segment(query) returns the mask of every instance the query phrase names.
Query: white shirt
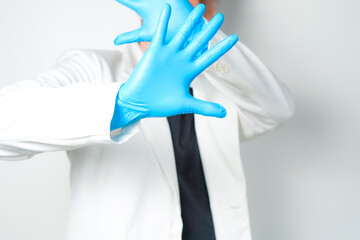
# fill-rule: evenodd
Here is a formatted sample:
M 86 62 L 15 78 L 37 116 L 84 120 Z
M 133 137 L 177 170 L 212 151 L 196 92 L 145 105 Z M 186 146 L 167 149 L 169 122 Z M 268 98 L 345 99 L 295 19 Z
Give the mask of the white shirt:
M 68 232 L 68 240 L 99 239 L 113 240 L 124 239 L 128 240 L 143 239 L 149 240 L 174 239 L 181 240 L 182 225 L 179 194 L 173 149 L 169 127 L 166 118 L 151 118 L 142 120 L 119 130 L 109 132 L 117 92 L 122 82 L 126 81 L 143 54 L 138 44 L 131 44 L 122 47 L 119 51 L 101 51 L 79 50 L 69 51 L 62 55 L 55 67 L 31 79 L 27 79 L 0 90 L 0 160 L 19 160 L 31 158 L 36 153 L 66 150 L 71 161 L 71 202 Z M 294 109 L 292 100 L 287 90 L 252 52 L 239 42 L 232 50 L 201 74 L 192 84 L 195 97 L 222 104 L 227 109 L 228 115 L 223 119 L 212 118 L 196 115 L 195 120 L 196 132 L 208 190 L 217 240 L 251 240 L 246 194 L 246 186 L 240 158 L 240 140 L 246 140 L 262 134 L 279 126 L 293 114 Z M 211 46 L 225 38 L 224 34 L 219 32 L 211 42 Z

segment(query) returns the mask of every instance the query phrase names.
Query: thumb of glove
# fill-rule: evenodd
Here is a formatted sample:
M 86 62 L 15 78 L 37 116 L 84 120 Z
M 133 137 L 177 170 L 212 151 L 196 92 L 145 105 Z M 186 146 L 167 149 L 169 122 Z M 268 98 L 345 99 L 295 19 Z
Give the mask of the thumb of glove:
M 184 112 L 187 113 L 191 113 L 220 118 L 224 118 L 225 117 L 227 113 L 225 108 L 221 105 L 217 103 L 210 102 L 194 98 L 190 98 L 184 105 Z
M 129 32 L 123 33 L 117 36 L 115 40 L 114 39 L 114 44 L 116 45 L 120 45 L 130 43 L 143 41 L 142 36 L 143 30 L 144 32 L 143 27 L 141 27 L 137 29 Z

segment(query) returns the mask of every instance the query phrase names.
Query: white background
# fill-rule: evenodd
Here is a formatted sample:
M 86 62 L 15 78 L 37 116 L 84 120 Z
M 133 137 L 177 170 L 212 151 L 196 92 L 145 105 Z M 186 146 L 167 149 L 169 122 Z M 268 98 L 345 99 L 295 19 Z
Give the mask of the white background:
M 360 0 L 221 0 L 220 10 L 226 17 L 224 28 L 225 33 L 237 33 L 241 40 L 263 60 L 291 90 L 296 102 L 297 110 L 293 119 L 280 129 L 242 145 L 243 160 L 248 183 L 248 192 L 252 231 L 254 240 L 319 240 L 360 239 L 360 99 L 359 95 L 360 81 Z M 0 0 L 0 87 L 34 75 L 52 66 L 63 49 L 74 48 L 101 48 L 111 49 L 113 40 L 118 33 L 135 28 L 139 24 L 138 17 L 112 0 L 101 1 L 89 0 L 34 1 L 22 0 Z M 37 156 L 30 160 L 19 162 L 0 162 L 0 240 L 64 240 L 69 194 L 68 175 L 69 165 L 64 153 L 49 153 Z

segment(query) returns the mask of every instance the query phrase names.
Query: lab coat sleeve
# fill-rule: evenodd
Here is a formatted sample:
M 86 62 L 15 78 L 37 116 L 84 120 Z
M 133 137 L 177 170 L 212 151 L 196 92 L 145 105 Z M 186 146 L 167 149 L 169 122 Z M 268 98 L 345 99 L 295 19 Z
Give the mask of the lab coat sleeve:
M 30 79 L 24 80 L 0 90 L 0 160 L 20 160 L 29 158 L 38 153 L 73 149 L 96 143 L 120 143 L 125 141 L 136 132 L 136 126 L 131 126 L 119 130 L 115 133 L 110 133 L 110 123 L 114 109 L 116 95 L 121 83 L 114 82 L 111 63 L 114 53 L 105 53 L 105 58 L 95 52 L 82 50 L 72 50 L 62 55 L 55 67 Z
M 216 88 L 221 93 L 223 97 L 227 98 L 235 107 L 239 121 L 240 136 L 242 140 L 247 140 L 264 133 L 281 125 L 293 115 L 294 111 L 294 104 L 291 96 L 285 85 L 277 79 L 274 75 L 247 47 L 239 41 L 231 50 L 216 62 L 203 73 L 206 81 Z M 227 37 L 220 30 L 210 43 L 210 48 Z

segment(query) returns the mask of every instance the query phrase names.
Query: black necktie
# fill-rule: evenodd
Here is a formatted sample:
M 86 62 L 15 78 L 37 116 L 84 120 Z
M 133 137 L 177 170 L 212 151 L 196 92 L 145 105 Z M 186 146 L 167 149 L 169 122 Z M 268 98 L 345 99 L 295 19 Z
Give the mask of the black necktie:
M 168 117 L 168 120 L 171 132 L 175 156 L 180 194 L 181 209 L 183 224 L 183 231 L 182 240 L 215 240 L 215 234 L 213 222 L 205 179 L 195 132 L 194 119 L 194 114 L 186 114 Z

